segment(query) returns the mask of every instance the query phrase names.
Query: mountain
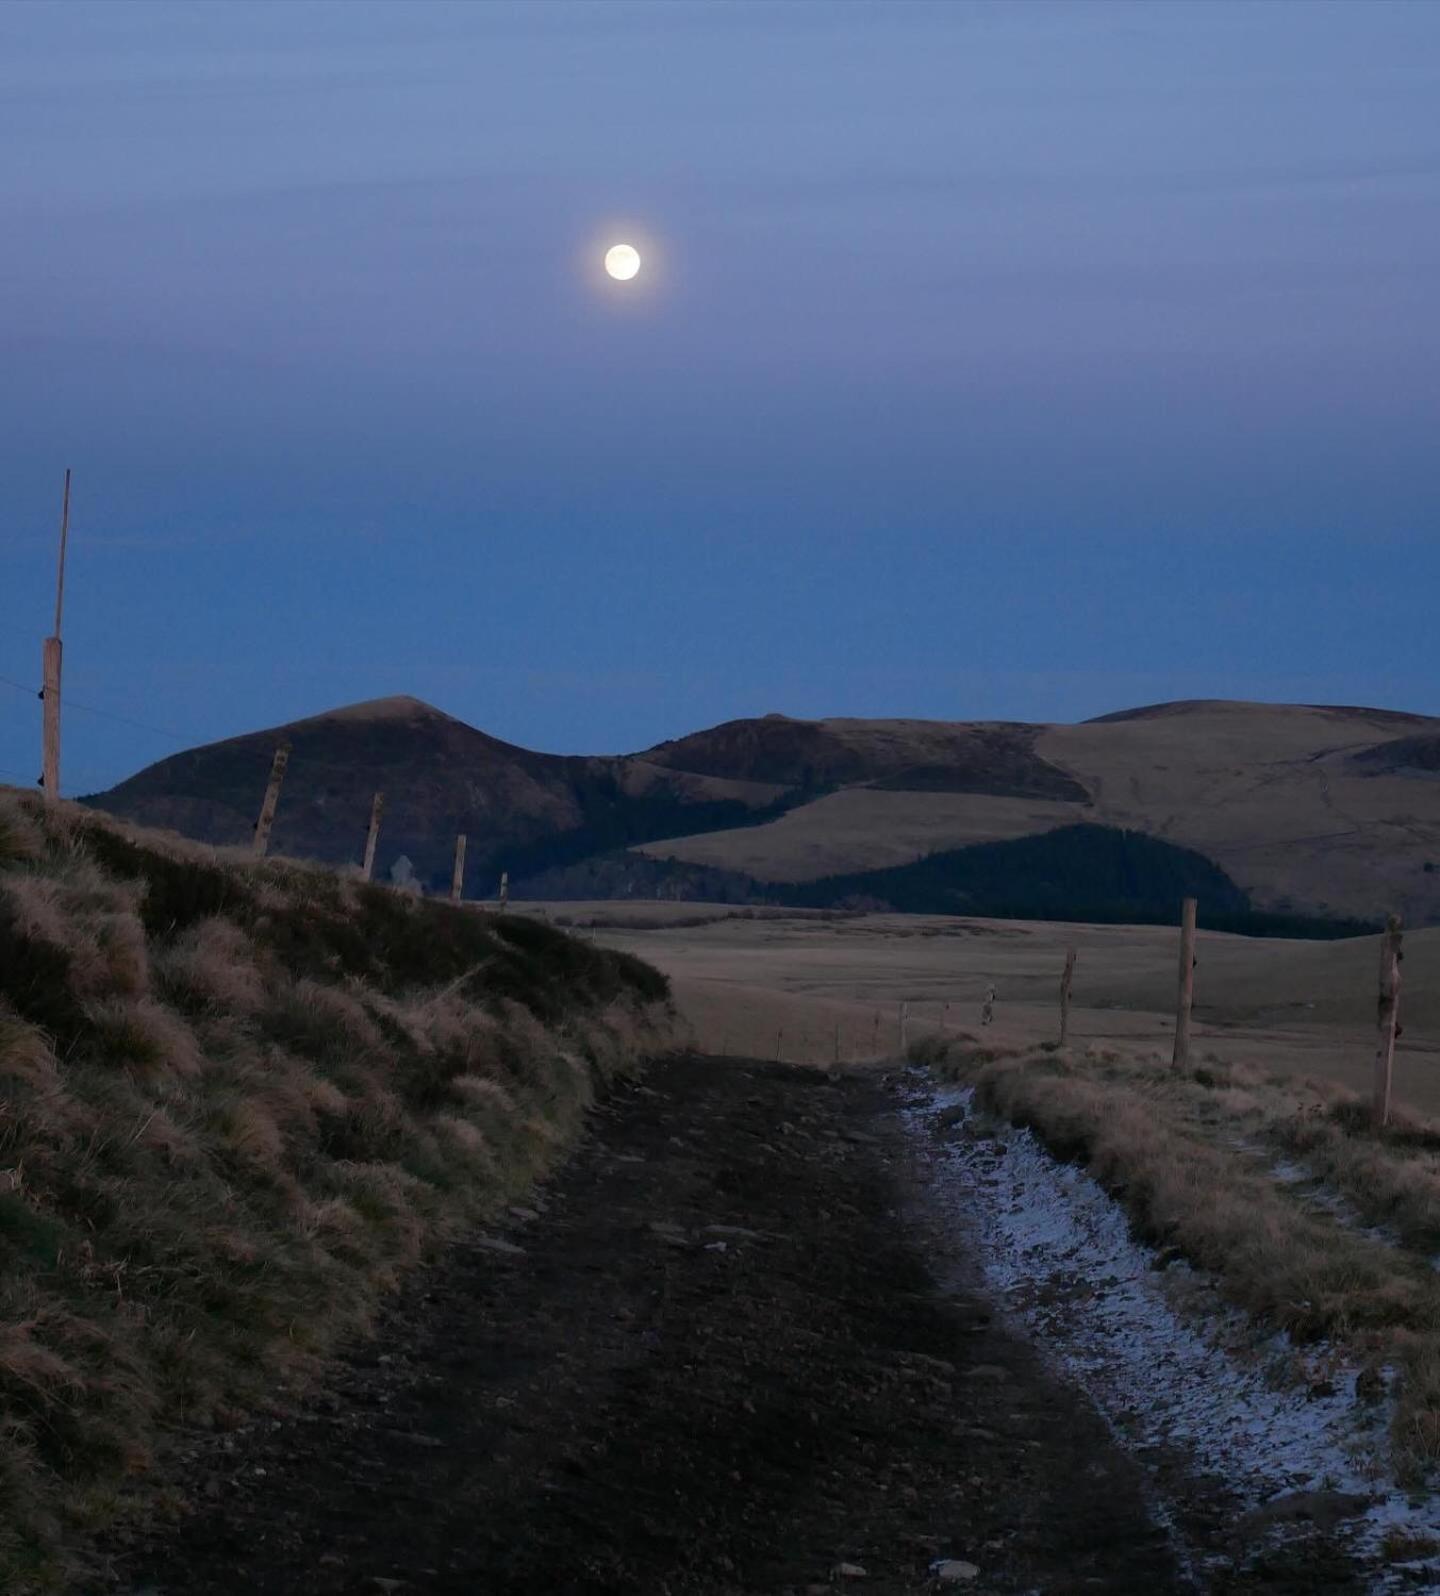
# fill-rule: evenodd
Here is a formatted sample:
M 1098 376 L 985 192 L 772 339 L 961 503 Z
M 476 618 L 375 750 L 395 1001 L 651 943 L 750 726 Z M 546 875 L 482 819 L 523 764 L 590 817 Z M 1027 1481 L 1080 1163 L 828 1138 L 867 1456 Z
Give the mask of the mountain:
M 106 810 L 217 843 L 248 841 L 276 742 L 293 745 L 272 847 L 337 862 L 360 858 L 373 791 L 388 795 L 378 866 L 407 854 L 423 882 L 448 883 L 454 833 L 467 832 L 472 890 L 492 894 L 498 869 L 508 869 L 518 889 L 551 896 L 671 895 L 814 902 L 872 902 L 973 912 L 1170 916 L 1176 890 L 1192 890 L 1226 916 L 1370 921 L 1394 909 L 1413 923 L 1440 923 L 1440 719 L 1381 709 L 1196 701 L 1132 708 L 1077 725 L 766 717 L 734 721 L 628 756 L 569 757 L 540 754 L 501 742 L 410 697 L 364 703 L 174 756 L 88 801 Z
M 383 790 L 386 799 L 375 870 L 381 877 L 402 854 L 410 860 L 419 881 L 449 885 L 455 835 L 464 831 L 472 890 L 494 891 L 481 874 L 542 868 L 639 840 L 734 823 L 773 812 L 778 788 L 667 770 L 641 759 L 550 756 L 504 743 L 414 698 L 401 696 L 360 703 L 271 729 L 210 744 L 165 759 L 86 802 L 122 817 L 219 845 L 249 843 L 276 745 L 289 742 L 291 753 L 272 835 L 272 851 L 342 864 L 361 860 L 374 792 Z

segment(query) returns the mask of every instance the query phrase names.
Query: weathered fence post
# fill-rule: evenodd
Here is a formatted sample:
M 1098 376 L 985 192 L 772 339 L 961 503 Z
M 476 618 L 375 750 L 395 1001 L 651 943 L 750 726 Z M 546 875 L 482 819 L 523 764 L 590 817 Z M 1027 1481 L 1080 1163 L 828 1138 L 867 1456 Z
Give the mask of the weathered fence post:
M 1379 1038 L 1376 1055 L 1374 1081 L 1374 1119 L 1376 1129 L 1384 1129 L 1389 1116 L 1395 1042 L 1400 1030 L 1398 1022 L 1402 950 L 1402 922 L 1398 915 L 1390 914 L 1381 940 L 1378 1011 Z
M 502 913 L 507 910 L 509 899 L 509 882 L 508 871 L 502 872 L 499 891 L 499 909 Z
M 372 880 L 374 863 L 384 805 L 384 791 L 377 791 L 374 795 L 362 866 L 362 878 L 367 881 Z
M 1183 1068 L 1189 1065 L 1191 1018 L 1194 982 L 1197 900 L 1191 896 L 1183 899 L 1179 964 L 1177 1010 L 1174 1047 L 1172 1063 L 1176 1067 Z
M 71 472 L 67 467 L 64 478 L 57 578 L 57 595 L 54 633 L 44 640 L 42 651 L 42 783 L 45 802 L 52 803 L 60 797 L 61 703 L 62 642 L 61 637 L 64 580 L 70 497 Z
M 457 834 L 450 896 L 453 903 L 459 903 L 463 896 L 463 883 L 467 836 L 463 834 Z
M 993 981 L 988 986 L 982 1006 L 981 1020 L 982 1026 L 989 1026 L 994 1020 L 994 1008 L 996 996 L 996 990 Z
M 908 1030 L 909 1008 L 908 1001 L 902 1001 L 899 1006 L 899 1048 L 901 1058 L 906 1057 L 908 1049 Z
M 46 803 L 52 803 L 60 797 L 61 674 L 62 644 L 58 635 L 45 638 L 42 649 L 42 734 L 43 738 L 41 783 Z
M 781 1062 L 784 1032 L 782 1025 L 777 1031 L 777 1037 L 775 1057 L 776 1062 Z
M 1078 951 L 1072 947 L 1067 949 L 1060 988 L 1060 1023 L 1059 1046 L 1063 1048 L 1067 1045 L 1069 1026 L 1072 982 Z
M 269 780 L 254 834 L 253 853 L 258 858 L 266 854 L 281 789 L 291 749 L 289 743 L 282 743 L 275 751 Z

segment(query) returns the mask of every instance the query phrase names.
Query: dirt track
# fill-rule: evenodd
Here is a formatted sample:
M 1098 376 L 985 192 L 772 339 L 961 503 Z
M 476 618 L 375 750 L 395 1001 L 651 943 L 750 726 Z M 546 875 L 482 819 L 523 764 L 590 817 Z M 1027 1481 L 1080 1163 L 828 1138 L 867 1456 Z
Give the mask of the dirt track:
M 609 1101 L 577 1159 L 543 1196 L 543 1211 L 494 1233 L 521 1253 L 472 1245 L 414 1283 L 377 1342 L 350 1359 L 307 1410 L 201 1445 L 184 1470 L 197 1507 L 181 1528 L 130 1547 L 118 1560 L 120 1589 L 169 1596 L 370 1592 L 539 1593 L 801 1593 L 840 1586 L 864 1592 L 1166 1592 L 1192 1589 L 1146 1506 L 1144 1480 L 1081 1397 L 1049 1380 L 1033 1350 L 998 1328 L 980 1297 L 937 1289 L 923 1236 L 908 1220 L 907 1164 L 893 1115 L 894 1091 L 874 1075 L 838 1079 L 780 1066 L 700 1059 L 675 1061 Z M 960 1559 L 978 1571 L 942 1588 L 929 1572 L 936 1559 Z M 1347 1589 L 1313 1572 L 1309 1582 L 1263 1588 Z

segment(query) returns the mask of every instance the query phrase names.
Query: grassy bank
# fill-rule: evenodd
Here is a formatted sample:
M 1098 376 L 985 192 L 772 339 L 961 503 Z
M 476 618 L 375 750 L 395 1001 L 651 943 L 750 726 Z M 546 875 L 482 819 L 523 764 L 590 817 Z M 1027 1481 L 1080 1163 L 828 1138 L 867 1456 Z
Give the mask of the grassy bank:
M 1393 1459 L 1398 1478 L 1410 1484 L 1434 1477 L 1440 1451 L 1440 1125 L 1403 1114 L 1381 1135 L 1371 1129 L 1366 1105 L 1355 1093 L 1332 1083 L 1210 1060 L 1181 1073 L 1159 1058 L 1122 1057 L 1110 1051 L 1013 1053 L 987 1048 L 972 1036 L 922 1041 L 913 1056 L 975 1087 L 977 1102 L 997 1115 L 1033 1130 L 1057 1157 L 1080 1162 L 1126 1207 L 1136 1233 L 1168 1257 L 1183 1257 L 1214 1275 L 1223 1293 L 1262 1326 L 1284 1330 L 1299 1342 L 1327 1341 L 1358 1363 L 1357 1400 L 1394 1398 Z
M 670 1021 L 665 980 L 644 964 L 521 918 L 480 915 L 284 861 L 259 862 L 135 830 L 85 810 L 0 791 L 0 1590 L 58 1589 L 75 1570 L 87 1536 L 114 1515 L 126 1477 L 144 1475 L 169 1428 L 232 1424 L 242 1412 L 305 1380 L 342 1337 L 363 1330 L 407 1266 L 529 1184 L 566 1148 L 597 1085 L 666 1043 Z

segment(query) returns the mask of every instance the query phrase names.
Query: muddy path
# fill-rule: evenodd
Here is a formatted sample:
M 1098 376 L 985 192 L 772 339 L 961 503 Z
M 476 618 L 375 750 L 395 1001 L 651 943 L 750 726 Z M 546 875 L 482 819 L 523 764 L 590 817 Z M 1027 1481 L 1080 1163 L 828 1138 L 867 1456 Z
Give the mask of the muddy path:
M 1167 1592 L 1195 1589 L 1139 1470 L 1081 1396 L 1049 1377 L 1036 1350 L 1004 1329 L 950 1258 L 939 1271 L 916 1209 L 893 1083 L 733 1060 L 677 1059 L 618 1092 L 596 1115 L 586 1144 L 534 1204 L 415 1280 L 376 1341 L 355 1352 L 304 1409 L 196 1443 L 181 1467 L 190 1507 L 180 1526 L 144 1532 L 116 1554 L 114 1589 L 165 1596 L 374 1592 L 535 1593 L 806 1593 L 814 1591 Z M 1254 1588 L 1346 1589 L 1323 1578 L 1291 1585 L 1269 1575 Z M 948 1558 L 951 1581 L 941 1585 L 931 1568 Z

